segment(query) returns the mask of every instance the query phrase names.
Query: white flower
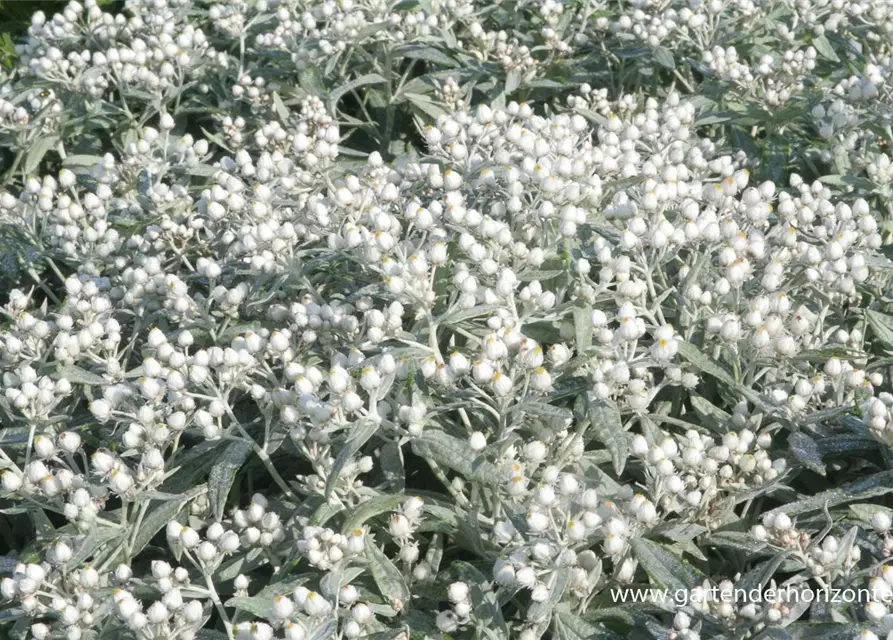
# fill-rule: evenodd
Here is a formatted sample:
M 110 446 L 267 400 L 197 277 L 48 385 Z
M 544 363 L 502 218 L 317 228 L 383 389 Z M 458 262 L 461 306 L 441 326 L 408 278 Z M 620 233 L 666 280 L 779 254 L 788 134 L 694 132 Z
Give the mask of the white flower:
M 621 554 L 626 547 L 624 540 L 618 536 L 610 533 L 605 539 L 604 546 L 605 552 L 610 555 L 615 556 Z
M 546 531 L 551 525 L 548 516 L 540 512 L 530 512 L 527 516 L 527 521 L 528 525 L 532 531 L 539 533 Z
M 8 493 L 13 493 L 19 490 L 23 484 L 21 477 L 14 472 L 6 469 L 0 476 L 2 480 L 2 486 L 4 491 Z
M 278 620 L 285 620 L 290 618 L 294 610 L 294 605 L 291 599 L 285 596 L 280 595 L 273 598 L 272 613 L 272 617 Z
M 69 431 L 59 434 L 58 441 L 61 448 L 68 453 L 75 453 L 80 448 L 81 442 L 81 437 L 76 433 Z
M 90 410 L 96 419 L 102 422 L 107 421 L 111 416 L 112 408 L 109 402 L 100 398 L 90 403 Z
M 39 435 L 34 438 L 33 443 L 34 453 L 41 458 L 47 458 L 55 454 L 55 446 L 51 438 Z
M 870 621 L 877 622 L 883 619 L 888 613 L 887 607 L 879 602 L 872 601 L 866 604 L 865 607 L 865 613 Z
M 651 348 L 652 356 L 657 360 L 661 361 L 668 360 L 674 357 L 678 350 L 678 345 L 673 328 L 669 326 L 664 326 L 655 331 L 654 342 Z
M 491 382 L 494 393 L 499 396 L 505 396 L 511 393 L 514 385 L 510 377 L 500 372 L 496 372 L 493 376 Z
M 461 375 L 467 372 L 470 368 L 470 364 L 468 360 L 464 355 L 457 351 L 450 354 L 449 365 L 451 372 L 455 375 Z
M 112 469 L 109 475 L 109 484 L 113 491 L 120 494 L 128 491 L 134 484 L 133 478 L 131 476 L 126 470 L 120 469 Z
M 368 391 L 378 388 L 381 384 L 381 379 L 379 374 L 375 367 L 370 366 L 363 369 L 360 378 L 360 384 Z
M 365 603 L 358 603 L 351 608 L 351 618 L 361 625 L 365 625 L 369 623 L 373 620 L 373 612 Z
M 555 503 L 556 497 L 554 490 L 549 486 L 540 486 L 535 493 L 535 500 L 540 506 L 549 507 Z
M 568 473 L 565 473 L 560 476 L 559 483 L 559 488 L 562 494 L 569 496 L 574 495 L 580 490 L 580 482 L 572 475 Z
M 202 562 L 208 563 L 214 560 L 218 556 L 218 551 L 212 542 L 204 541 L 197 546 L 196 555 Z
M 479 383 L 491 381 L 494 376 L 494 370 L 491 363 L 486 360 L 477 360 L 473 366 L 473 374 L 475 381 Z
M 485 449 L 487 445 L 487 441 L 485 435 L 479 431 L 474 431 L 471 435 L 469 439 L 469 445 L 472 451 L 479 452 Z
M 157 349 L 167 342 L 167 338 L 163 332 L 157 327 L 153 327 L 149 333 L 147 342 L 150 347 L 154 349 Z
M 881 533 L 886 533 L 893 526 L 893 522 L 889 514 L 882 511 L 876 511 L 871 518 L 871 523 L 876 532 Z
M 203 608 L 201 602 L 198 600 L 193 600 L 185 604 L 182 612 L 183 616 L 187 623 L 194 624 L 200 621 L 203 616 Z
M 532 587 L 536 582 L 536 575 L 534 570 L 531 566 L 526 566 L 516 570 L 516 583 L 523 587 Z
M 538 441 L 533 441 L 527 444 L 524 449 L 525 455 L 527 459 L 534 463 L 538 463 L 545 459 L 547 453 L 547 449 L 544 443 L 537 440 Z
M 304 610 L 307 615 L 314 616 L 322 616 L 327 614 L 331 609 L 331 604 L 318 593 L 311 591 L 307 595 L 303 603 Z
M 538 391 L 546 391 L 552 388 L 552 380 L 550 375 L 546 369 L 542 367 L 540 367 L 535 370 L 531 379 L 531 384 L 534 389 Z
M 469 595 L 469 586 L 463 582 L 454 582 L 449 585 L 447 591 L 450 601 L 454 603 L 459 603 L 465 601 Z
M 181 529 L 179 536 L 179 542 L 187 549 L 191 549 L 198 545 L 200 541 L 199 533 L 190 527 L 186 526 Z
M 406 538 L 412 534 L 412 527 L 407 517 L 402 514 L 392 514 L 390 521 L 389 530 L 391 535 L 396 538 Z
M 127 592 L 123 592 L 115 595 L 115 602 L 117 610 L 120 616 L 126 620 L 131 618 L 141 610 L 139 603 L 134 599 L 132 595 Z
M 153 624 L 159 624 L 167 621 L 169 613 L 166 607 L 160 602 L 154 602 L 149 608 L 147 612 L 148 620 Z
M 249 582 L 248 578 L 244 574 L 239 574 L 234 581 L 234 587 L 238 590 L 244 590 L 248 588 Z M 296 597 L 297 600 L 297 594 Z
M 424 499 L 417 496 L 411 496 L 405 500 L 401 508 L 402 513 L 412 522 L 417 522 L 422 515 L 424 506 Z
M 339 593 L 340 602 L 346 605 L 353 605 L 357 600 L 359 596 L 358 590 L 352 585 L 347 584 L 342 587 Z
M 307 636 L 307 633 L 303 626 L 299 623 L 288 622 L 285 626 L 285 636 L 286 640 L 305 640 Z
M 568 539 L 575 541 L 583 540 L 586 536 L 587 532 L 584 524 L 576 520 L 570 520 L 567 525 L 566 531 Z
M 824 369 L 825 373 L 832 377 L 840 376 L 843 371 L 843 366 L 839 358 L 835 357 L 831 357 L 825 364 Z
M 497 560 L 493 570 L 493 577 L 496 583 L 505 586 L 511 586 L 515 581 L 515 569 L 510 563 L 503 560 Z
M 53 562 L 61 565 L 69 561 L 73 555 L 70 547 L 63 542 L 59 541 L 51 548 L 51 554 Z
M 104 450 L 97 450 L 91 457 L 91 462 L 94 469 L 97 473 L 103 474 L 107 474 L 114 468 L 116 461 L 114 457 Z
M 438 614 L 435 622 L 438 629 L 444 633 L 453 633 L 458 627 L 458 623 L 456 619 L 456 615 L 451 611 L 443 611 Z
M 560 366 L 566 363 L 570 358 L 570 352 L 563 344 L 553 344 L 549 350 L 549 356 L 551 360 L 556 366 Z

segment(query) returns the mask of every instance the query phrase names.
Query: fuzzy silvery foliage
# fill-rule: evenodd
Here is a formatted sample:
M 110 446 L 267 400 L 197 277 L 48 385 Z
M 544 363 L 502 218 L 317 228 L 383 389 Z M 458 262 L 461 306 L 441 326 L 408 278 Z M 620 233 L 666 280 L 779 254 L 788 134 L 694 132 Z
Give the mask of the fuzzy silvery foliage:
M 14 638 L 487 640 L 884 638 L 893 630 L 893 501 L 893 393 L 893 265 L 890 261 L 893 7 L 884 1 L 668 2 L 411 0 L 268 0 L 220 2 L 128 0 L 121 14 L 74 1 L 56 16 L 35 15 L 0 83 L 0 242 L 2 274 L 0 483 L 0 632 Z

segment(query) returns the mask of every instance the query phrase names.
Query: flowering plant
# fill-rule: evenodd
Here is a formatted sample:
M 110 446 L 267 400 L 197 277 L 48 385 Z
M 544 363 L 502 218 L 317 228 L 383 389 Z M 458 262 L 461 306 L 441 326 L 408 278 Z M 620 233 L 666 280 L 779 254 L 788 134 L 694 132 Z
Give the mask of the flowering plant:
M 885 0 L 664 2 L 412 0 L 128 0 L 119 15 L 88 0 L 50 17 L 36 12 L 0 85 L 2 299 L 0 429 L 0 532 L 9 550 L 0 560 L 0 631 L 14 638 L 500 640 L 619 638 L 878 638 L 892 633 L 893 398 L 888 381 L 893 353 L 893 263 L 890 259 L 893 15 Z

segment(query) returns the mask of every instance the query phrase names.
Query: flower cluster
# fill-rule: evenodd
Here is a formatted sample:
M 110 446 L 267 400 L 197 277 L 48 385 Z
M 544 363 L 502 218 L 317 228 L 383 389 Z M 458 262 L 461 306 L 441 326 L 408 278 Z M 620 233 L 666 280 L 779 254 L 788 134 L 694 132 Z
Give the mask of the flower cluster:
M 0 275 L 0 497 L 8 563 L 0 561 L 0 636 L 75 640 L 118 634 L 134 638 L 292 640 L 343 638 L 536 640 L 650 635 L 680 640 L 720 637 L 804 637 L 819 624 L 835 637 L 877 638 L 890 634 L 891 553 L 893 287 L 890 131 L 893 34 L 885 2 L 522 2 L 487 5 L 471 0 L 382 3 L 375 0 L 130 0 L 115 8 L 88 0 L 34 16 L 0 77 L 0 248 L 7 254 Z M 811 605 L 798 595 L 812 587 L 856 588 L 866 582 L 872 594 L 852 606 Z M 644 584 L 654 601 L 631 610 L 622 600 Z

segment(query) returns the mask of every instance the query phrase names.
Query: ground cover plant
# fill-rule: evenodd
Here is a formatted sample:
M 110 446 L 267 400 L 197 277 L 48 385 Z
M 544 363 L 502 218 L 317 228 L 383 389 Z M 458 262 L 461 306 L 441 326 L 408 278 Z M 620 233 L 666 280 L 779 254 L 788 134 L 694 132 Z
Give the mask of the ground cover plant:
M 0 634 L 11 638 L 489 640 L 886 638 L 893 630 L 893 393 L 893 262 L 889 259 L 893 214 L 893 6 L 886 0 L 532 1 L 422 0 L 134 0 L 109 4 L 88 0 L 37 13 L 5 43 L 0 83 L 0 481 Z

